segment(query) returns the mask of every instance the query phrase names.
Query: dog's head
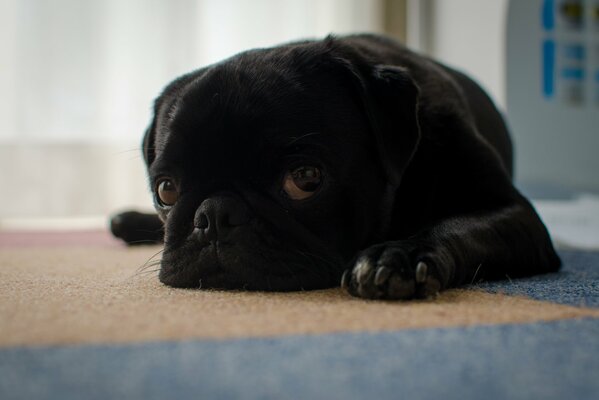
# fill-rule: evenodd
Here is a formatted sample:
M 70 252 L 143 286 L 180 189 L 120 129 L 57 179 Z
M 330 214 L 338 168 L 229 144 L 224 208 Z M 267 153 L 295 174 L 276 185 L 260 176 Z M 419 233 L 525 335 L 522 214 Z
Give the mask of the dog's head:
M 165 247 L 160 274 L 161 281 L 175 287 L 238 288 L 261 290 L 294 290 L 330 287 L 338 284 L 344 266 L 358 250 L 384 237 L 392 210 L 393 196 L 419 139 L 416 112 L 417 89 L 406 71 L 400 68 L 374 64 L 353 49 L 330 38 L 324 41 L 301 43 L 243 53 L 223 62 L 183 76 L 169 85 L 155 103 L 155 115 L 144 139 L 144 153 L 157 210 L 165 225 Z

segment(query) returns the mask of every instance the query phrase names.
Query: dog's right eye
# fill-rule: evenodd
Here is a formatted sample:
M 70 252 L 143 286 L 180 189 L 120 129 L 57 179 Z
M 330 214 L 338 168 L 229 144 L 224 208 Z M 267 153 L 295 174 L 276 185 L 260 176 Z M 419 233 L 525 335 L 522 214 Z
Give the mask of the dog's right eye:
M 156 188 L 156 193 L 158 201 L 160 205 L 165 207 L 169 207 L 174 205 L 178 199 L 179 195 L 178 189 L 176 185 L 172 179 L 167 178 L 163 178 L 157 181 Z
M 286 173 L 283 183 L 283 190 L 288 197 L 293 200 L 303 200 L 313 196 L 320 186 L 322 178 L 320 170 L 318 168 L 311 166 L 302 166 Z

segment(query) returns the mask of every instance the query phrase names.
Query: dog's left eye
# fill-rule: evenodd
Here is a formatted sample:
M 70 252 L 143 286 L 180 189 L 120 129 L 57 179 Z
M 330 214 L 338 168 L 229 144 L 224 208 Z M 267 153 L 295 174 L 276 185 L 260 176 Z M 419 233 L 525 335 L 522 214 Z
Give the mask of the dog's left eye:
M 169 207 L 175 204 L 178 199 L 179 195 L 177 186 L 172 179 L 166 178 L 162 178 L 157 182 L 156 187 L 156 194 L 160 205 L 164 207 L 164 206 Z
M 283 189 L 287 196 L 293 200 L 302 200 L 311 197 L 321 185 L 321 173 L 318 168 L 310 166 L 302 166 L 286 173 L 283 183 Z

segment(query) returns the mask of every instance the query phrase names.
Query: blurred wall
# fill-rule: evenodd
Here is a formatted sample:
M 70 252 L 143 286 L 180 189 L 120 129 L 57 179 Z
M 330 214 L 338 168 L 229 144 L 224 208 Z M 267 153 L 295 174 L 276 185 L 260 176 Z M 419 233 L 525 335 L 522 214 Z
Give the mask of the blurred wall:
M 465 72 L 476 79 L 490 94 L 500 108 L 505 110 L 506 104 L 505 81 L 505 44 L 506 22 L 508 0 L 431 0 L 427 24 L 430 28 L 426 51 L 440 60 Z

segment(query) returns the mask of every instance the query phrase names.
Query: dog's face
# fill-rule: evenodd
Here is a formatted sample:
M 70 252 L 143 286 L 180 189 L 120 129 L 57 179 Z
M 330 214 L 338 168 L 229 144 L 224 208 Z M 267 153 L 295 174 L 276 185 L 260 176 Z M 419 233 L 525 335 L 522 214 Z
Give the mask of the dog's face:
M 165 246 L 160 275 L 161 282 L 178 287 L 231 288 L 262 290 L 295 290 L 337 286 L 343 269 L 358 250 L 384 237 L 392 210 L 393 194 L 418 140 L 415 106 L 417 91 L 404 70 L 359 63 L 344 55 L 329 41 L 290 46 L 244 53 L 224 62 L 184 76 L 168 86 L 156 102 L 154 119 L 144 138 L 144 153 L 157 210 L 165 225 Z

